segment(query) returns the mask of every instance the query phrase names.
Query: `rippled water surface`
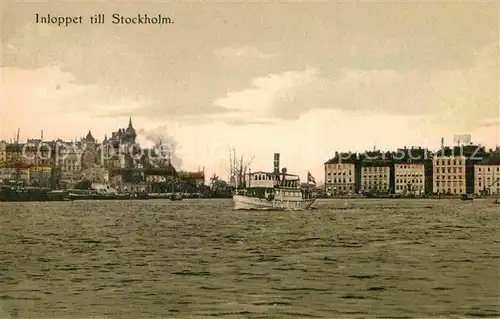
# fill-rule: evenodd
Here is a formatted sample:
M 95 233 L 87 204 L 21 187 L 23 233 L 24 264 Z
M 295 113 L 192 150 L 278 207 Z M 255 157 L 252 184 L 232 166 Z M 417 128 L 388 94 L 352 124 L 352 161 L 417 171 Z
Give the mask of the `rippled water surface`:
M 431 317 L 500 317 L 499 297 L 500 235 L 500 205 L 494 205 L 490 199 L 465 202 L 454 200 L 365 200 L 325 200 L 317 202 L 318 209 L 306 212 L 233 212 L 230 200 L 188 200 L 177 202 L 161 200 L 139 201 L 103 201 L 47 203 L 0 203 L 0 318 L 202 318 L 208 316 L 235 318 L 262 318 Z

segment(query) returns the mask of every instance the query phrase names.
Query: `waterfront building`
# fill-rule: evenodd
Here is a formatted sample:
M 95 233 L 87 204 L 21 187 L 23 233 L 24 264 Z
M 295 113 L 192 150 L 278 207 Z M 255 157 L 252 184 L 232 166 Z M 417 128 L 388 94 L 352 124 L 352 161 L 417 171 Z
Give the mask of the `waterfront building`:
M 46 167 L 50 168 L 53 164 L 52 143 L 46 143 L 41 139 L 28 139 L 26 143 L 22 145 L 22 162 L 28 166 L 41 167 Z
M 360 188 L 363 193 L 389 193 L 392 191 L 391 178 L 392 163 L 391 154 L 388 152 L 384 153 L 379 151 L 374 151 L 372 152 L 365 152 L 360 164 L 361 168 L 361 183 Z
M 454 149 L 447 147 L 434 154 L 433 159 L 433 193 L 446 194 L 450 195 L 455 194 L 466 194 L 466 160 L 465 156 L 455 154 L 460 154 L 455 147 Z
M 485 193 L 493 195 L 500 195 L 500 156 L 496 155 L 487 158 L 478 164 L 474 164 L 474 174 L 475 178 L 474 193 L 477 194 Z
M 23 162 L 22 161 L 22 152 L 23 144 L 16 143 L 6 144 L 5 156 L 6 160 L 5 162 L 10 164 Z
M 325 192 L 329 195 L 339 195 L 352 194 L 357 191 L 356 186 L 357 169 L 356 162 L 357 154 L 353 153 L 340 153 L 336 152 L 335 157 L 324 163 L 325 175 Z
M 470 194 L 475 193 L 475 183 L 476 182 L 474 165 L 482 163 L 483 159 L 488 158 L 489 154 L 485 148 L 479 145 L 470 144 L 456 147 L 455 146 L 456 152 L 459 151 L 461 155 L 465 156 L 466 160 L 466 166 L 465 170 L 466 172 L 465 176 L 466 184 L 466 193 Z
M 416 163 L 409 162 L 405 163 L 398 163 L 394 164 L 395 186 L 395 194 L 409 194 L 420 195 L 424 193 L 425 189 L 424 187 L 425 183 L 425 171 L 423 163 Z
M 59 154 L 58 165 L 60 169 L 61 179 L 70 182 L 75 182 L 79 180 L 81 176 L 82 164 L 82 148 L 80 143 L 67 143 L 59 149 L 61 150 Z
M 421 147 L 415 148 L 405 148 L 396 150 L 392 157 L 394 165 L 394 170 L 393 174 L 394 180 L 394 194 L 405 194 L 420 195 L 426 192 L 425 186 L 426 182 L 425 165 L 425 160 L 429 157 L 429 153 L 427 149 Z

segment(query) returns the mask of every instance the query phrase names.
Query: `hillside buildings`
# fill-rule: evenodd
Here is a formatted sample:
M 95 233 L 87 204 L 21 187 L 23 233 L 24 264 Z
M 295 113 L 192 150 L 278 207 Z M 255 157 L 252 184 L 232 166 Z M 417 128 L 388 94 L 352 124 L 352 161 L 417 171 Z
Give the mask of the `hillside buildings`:
M 79 181 L 86 180 L 96 183 L 111 184 L 115 187 L 120 188 L 119 184 L 126 185 L 130 190 L 135 187 L 131 184 L 151 183 L 176 178 L 192 181 L 196 184 L 204 184 L 204 172 L 184 172 L 179 176 L 170 161 L 170 154 L 163 154 L 163 148 L 161 151 L 141 149 L 136 142 L 137 134 L 130 117 L 127 128 L 121 128 L 111 134 L 110 138 L 105 136 L 103 142 L 99 142 L 89 130 L 85 137 L 68 142 L 60 140 L 54 141 L 43 141 L 43 131 L 40 139 L 29 139 L 25 142 L 10 142 L 0 141 L 0 183 L 14 179 L 25 184 L 44 183 L 39 186 L 70 187 Z

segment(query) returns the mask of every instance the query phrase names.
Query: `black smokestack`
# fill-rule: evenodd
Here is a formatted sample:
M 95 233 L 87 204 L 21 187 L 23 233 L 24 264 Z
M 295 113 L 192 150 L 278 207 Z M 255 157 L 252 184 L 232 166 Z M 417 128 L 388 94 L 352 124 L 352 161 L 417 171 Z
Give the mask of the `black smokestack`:
M 280 155 L 279 153 L 275 153 L 274 156 L 274 173 L 279 174 L 280 170 Z

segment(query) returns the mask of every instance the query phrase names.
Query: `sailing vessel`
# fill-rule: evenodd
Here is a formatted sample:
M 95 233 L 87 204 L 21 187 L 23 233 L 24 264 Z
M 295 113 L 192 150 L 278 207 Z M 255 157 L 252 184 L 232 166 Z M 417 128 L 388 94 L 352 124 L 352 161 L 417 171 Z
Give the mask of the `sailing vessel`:
M 298 175 L 288 174 L 286 168 L 283 168 L 280 174 L 279 165 L 279 153 L 274 153 L 274 172 L 249 172 L 243 188 L 238 190 L 233 197 L 234 209 L 237 210 L 285 210 L 298 211 L 310 209 L 316 199 L 309 188 L 301 188 L 300 179 Z M 314 178 L 308 171 L 308 182 L 315 184 Z

